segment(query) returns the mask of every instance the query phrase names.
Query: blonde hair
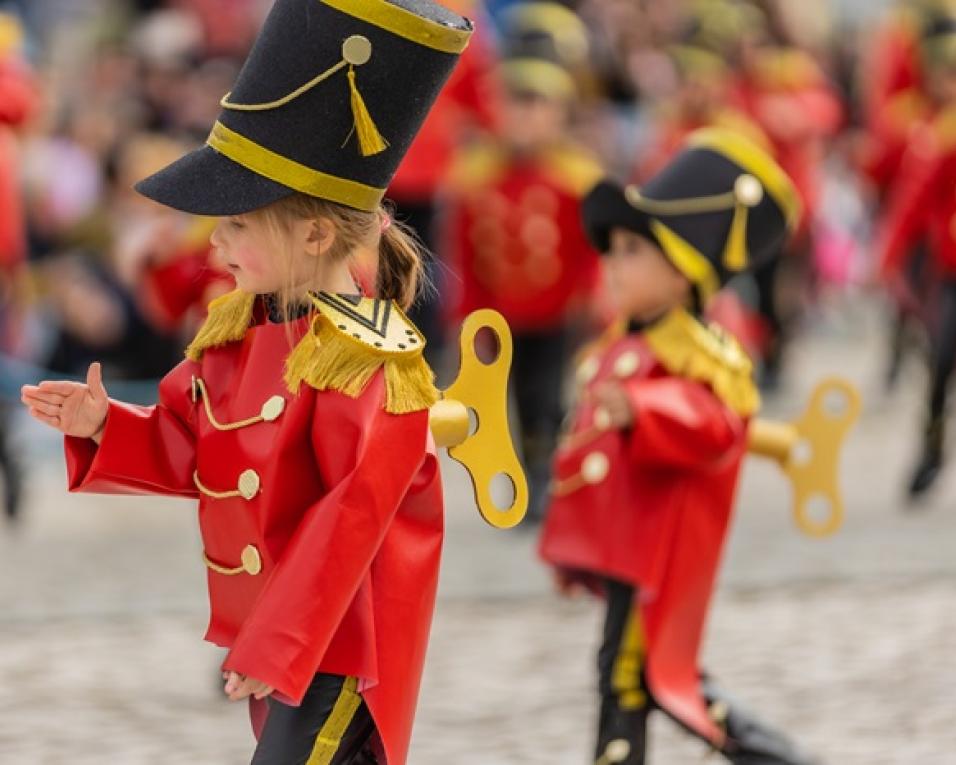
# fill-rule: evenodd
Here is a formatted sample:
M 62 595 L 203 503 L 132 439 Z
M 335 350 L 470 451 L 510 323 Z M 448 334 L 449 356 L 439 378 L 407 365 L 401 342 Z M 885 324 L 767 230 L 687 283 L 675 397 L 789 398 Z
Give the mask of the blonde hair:
M 410 228 L 392 218 L 392 211 L 383 205 L 371 212 L 354 209 L 334 202 L 300 193 L 295 193 L 250 214 L 259 217 L 278 244 L 288 240 L 289 225 L 296 220 L 327 220 L 334 226 L 336 235 L 332 247 L 325 256 L 338 260 L 348 259 L 363 248 L 377 253 L 375 288 L 376 297 L 393 300 L 404 310 L 414 303 L 423 282 L 424 245 Z M 277 296 L 280 308 L 286 317 L 290 316 L 301 298 L 295 291 L 292 270 L 292 252 L 280 246 L 278 255 L 286 260 L 289 278 L 287 283 Z

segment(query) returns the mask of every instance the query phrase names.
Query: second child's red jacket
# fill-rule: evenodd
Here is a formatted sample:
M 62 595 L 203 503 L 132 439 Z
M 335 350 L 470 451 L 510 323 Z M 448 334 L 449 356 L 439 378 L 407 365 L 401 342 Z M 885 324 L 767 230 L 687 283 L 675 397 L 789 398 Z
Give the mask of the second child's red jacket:
M 434 602 L 443 532 L 442 496 L 438 463 L 429 433 L 428 409 L 437 396 L 421 354 L 422 337 L 391 301 L 317 294 L 313 314 L 288 324 L 268 322 L 261 299 L 236 291 L 212 302 L 207 320 L 182 363 L 161 382 L 159 404 L 142 408 L 111 400 L 102 442 L 67 437 L 66 452 L 71 491 L 173 495 L 198 500 L 211 612 L 206 639 L 229 650 L 222 668 L 255 678 L 275 688 L 278 699 L 297 705 L 317 671 L 356 677 L 391 765 L 405 763 Z
M 683 723 L 718 744 L 723 736 L 709 715 L 701 693 L 698 660 L 708 608 L 731 515 L 741 461 L 746 451 L 748 419 L 760 401 L 751 379 L 751 363 L 734 340 L 678 308 L 643 332 L 619 335 L 585 357 L 577 373 L 582 389 L 570 432 L 559 448 L 554 464 L 554 497 L 543 528 L 539 552 L 546 562 L 568 573 L 616 579 L 634 585 L 645 638 L 645 677 L 655 701 Z M 593 390 L 609 381 L 617 381 L 627 394 L 635 417 L 627 430 L 609 429 L 593 399 Z

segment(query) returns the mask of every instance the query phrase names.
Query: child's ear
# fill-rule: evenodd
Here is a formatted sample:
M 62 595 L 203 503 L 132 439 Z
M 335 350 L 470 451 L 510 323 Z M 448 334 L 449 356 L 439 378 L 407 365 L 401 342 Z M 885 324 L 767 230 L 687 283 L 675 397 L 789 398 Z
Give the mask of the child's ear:
M 308 224 L 308 232 L 306 238 L 306 250 L 308 254 L 316 256 L 322 256 L 329 252 L 334 244 L 336 236 L 336 230 L 334 225 L 328 218 L 317 218 L 319 219 L 304 222 Z

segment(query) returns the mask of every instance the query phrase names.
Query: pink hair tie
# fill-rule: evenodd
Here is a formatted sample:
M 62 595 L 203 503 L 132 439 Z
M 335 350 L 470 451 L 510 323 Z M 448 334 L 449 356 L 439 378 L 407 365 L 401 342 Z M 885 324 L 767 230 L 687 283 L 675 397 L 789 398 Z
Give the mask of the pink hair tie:
M 381 220 L 381 231 L 384 232 L 390 228 L 392 224 L 392 219 L 390 215 L 383 213 Z

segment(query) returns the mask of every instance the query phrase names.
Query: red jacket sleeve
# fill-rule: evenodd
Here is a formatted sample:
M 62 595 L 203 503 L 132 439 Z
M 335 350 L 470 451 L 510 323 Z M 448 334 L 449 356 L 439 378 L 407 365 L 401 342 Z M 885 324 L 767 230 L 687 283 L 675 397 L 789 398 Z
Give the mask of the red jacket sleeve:
M 634 415 L 628 447 L 629 454 L 636 463 L 688 469 L 714 467 L 733 454 L 746 435 L 746 420 L 722 403 L 706 385 L 683 378 L 665 377 L 638 380 L 625 386 Z
M 0 122 L 16 126 L 24 122 L 31 116 L 38 106 L 37 86 L 25 65 L 12 57 L 0 58 Z
M 398 416 L 383 411 L 384 379 L 380 372 L 357 400 L 335 392 L 317 393 L 312 438 L 318 469 L 329 492 L 308 509 L 236 639 L 222 667 L 263 681 L 295 704 L 300 702 L 347 610 L 365 577 L 398 509 L 418 471 L 427 459 L 428 415 L 427 410 Z
M 159 494 L 189 497 L 199 496 L 192 480 L 195 467 L 195 410 L 190 397 L 191 377 L 197 367 L 193 361 L 183 361 L 160 382 L 160 403 L 149 407 L 137 406 L 111 400 L 102 439 L 99 446 L 91 439 L 66 437 L 65 446 L 69 491 L 121 494 Z

